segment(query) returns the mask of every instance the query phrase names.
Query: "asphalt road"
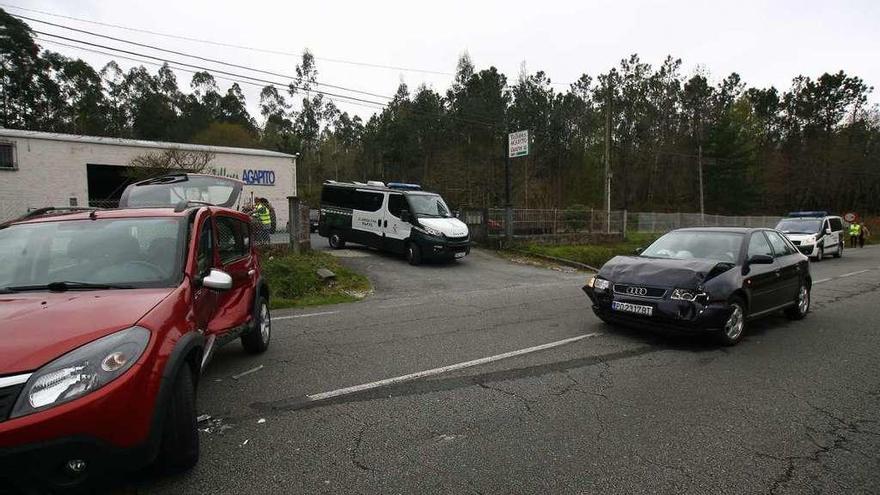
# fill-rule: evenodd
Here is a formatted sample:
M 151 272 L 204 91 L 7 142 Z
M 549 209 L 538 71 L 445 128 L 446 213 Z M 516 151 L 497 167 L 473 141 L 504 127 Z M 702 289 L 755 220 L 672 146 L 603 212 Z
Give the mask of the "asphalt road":
M 586 275 L 513 264 L 482 250 L 455 264 L 410 267 L 402 259 L 362 249 L 344 250 L 345 262 L 369 274 L 377 293 L 359 303 L 275 313 L 272 347 L 262 357 L 247 356 L 237 343 L 219 351 L 203 379 L 198 395 L 199 411 L 213 418 L 203 423 L 201 464 L 185 475 L 136 481 L 134 488 L 143 493 L 880 493 L 880 316 L 880 248 L 847 251 L 843 259 L 813 263 L 813 312 L 802 322 L 790 322 L 780 315 L 751 325 L 745 338 L 736 348 L 718 348 L 713 341 L 615 329 L 595 319 L 580 288 Z M 308 396 L 577 337 L 576 341 L 552 348 L 322 400 L 310 400 Z

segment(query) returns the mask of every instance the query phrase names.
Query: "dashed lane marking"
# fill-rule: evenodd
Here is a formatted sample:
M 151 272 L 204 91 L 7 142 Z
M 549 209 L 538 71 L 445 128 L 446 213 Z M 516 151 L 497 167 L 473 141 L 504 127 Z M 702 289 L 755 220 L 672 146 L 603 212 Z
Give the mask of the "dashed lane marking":
M 856 275 L 870 271 L 869 269 L 864 269 L 866 270 L 861 270 L 844 274 L 838 276 L 837 278 L 843 278 L 852 276 Z
M 438 375 L 445 373 L 485 364 L 509 358 L 523 355 L 561 346 L 604 334 L 601 332 L 596 332 L 522 349 L 450 365 L 362 384 L 338 389 L 326 392 L 307 395 L 306 398 L 310 401 L 319 401 L 395 384 Z

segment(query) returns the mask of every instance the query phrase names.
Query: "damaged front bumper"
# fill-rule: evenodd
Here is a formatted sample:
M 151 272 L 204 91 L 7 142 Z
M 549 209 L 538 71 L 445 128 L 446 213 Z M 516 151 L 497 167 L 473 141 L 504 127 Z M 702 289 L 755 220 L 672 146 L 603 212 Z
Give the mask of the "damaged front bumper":
M 702 333 L 719 329 L 723 327 L 730 313 L 730 306 L 725 301 L 709 301 L 705 302 L 676 300 L 667 298 L 644 298 L 614 293 L 611 288 L 604 290 L 599 290 L 584 285 L 583 290 L 591 300 L 594 313 L 603 321 L 642 328 L 671 330 L 689 333 Z M 648 306 L 653 309 L 650 316 L 611 309 L 614 301 L 641 306 Z

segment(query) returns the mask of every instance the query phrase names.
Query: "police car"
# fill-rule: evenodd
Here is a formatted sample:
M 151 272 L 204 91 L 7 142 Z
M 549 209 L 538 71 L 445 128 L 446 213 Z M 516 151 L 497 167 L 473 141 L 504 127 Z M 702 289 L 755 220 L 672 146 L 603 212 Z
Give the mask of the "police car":
M 845 241 L 843 220 L 838 216 L 830 216 L 826 211 L 800 211 L 791 212 L 777 224 L 776 230 L 781 231 L 801 252 L 816 261 L 820 261 L 829 254 L 837 258 L 843 255 Z
M 371 181 L 366 183 L 326 181 L 322 189 L 320 218 L 318 224 L 319 235 L 328 238 L 330 246 L 335 249 L 343 248 L 347 241 L 405 255 L 410 264 L 417 265 L 424 259 L 461 259 L 470 253 L 470 243 L 468 226 L 455 217 L 439 194 L 422 191 L 420 185 Z

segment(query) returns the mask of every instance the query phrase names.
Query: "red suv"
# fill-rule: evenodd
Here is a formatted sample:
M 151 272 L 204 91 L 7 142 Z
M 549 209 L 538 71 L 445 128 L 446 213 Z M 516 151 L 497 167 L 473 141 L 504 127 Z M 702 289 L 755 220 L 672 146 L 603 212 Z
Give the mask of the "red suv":
M 136 183 L 127 189 L 117 210 L 42 211 L 0 226 L 0 486 L 61 488 L 82 486 L 108 472 L 135 469 L 155 462 L 171 471 L 193 467 L 200 455 L 194 391 L 201 371 L 216 348 L 239 337 L 246 352 L 265 352 L 270 340 L 269 289 L 261 274 L 259 259 L 253 247 L 250 217 L 231 208 L 241 191 L 241 182 L 207 176 L 180 175 Z

